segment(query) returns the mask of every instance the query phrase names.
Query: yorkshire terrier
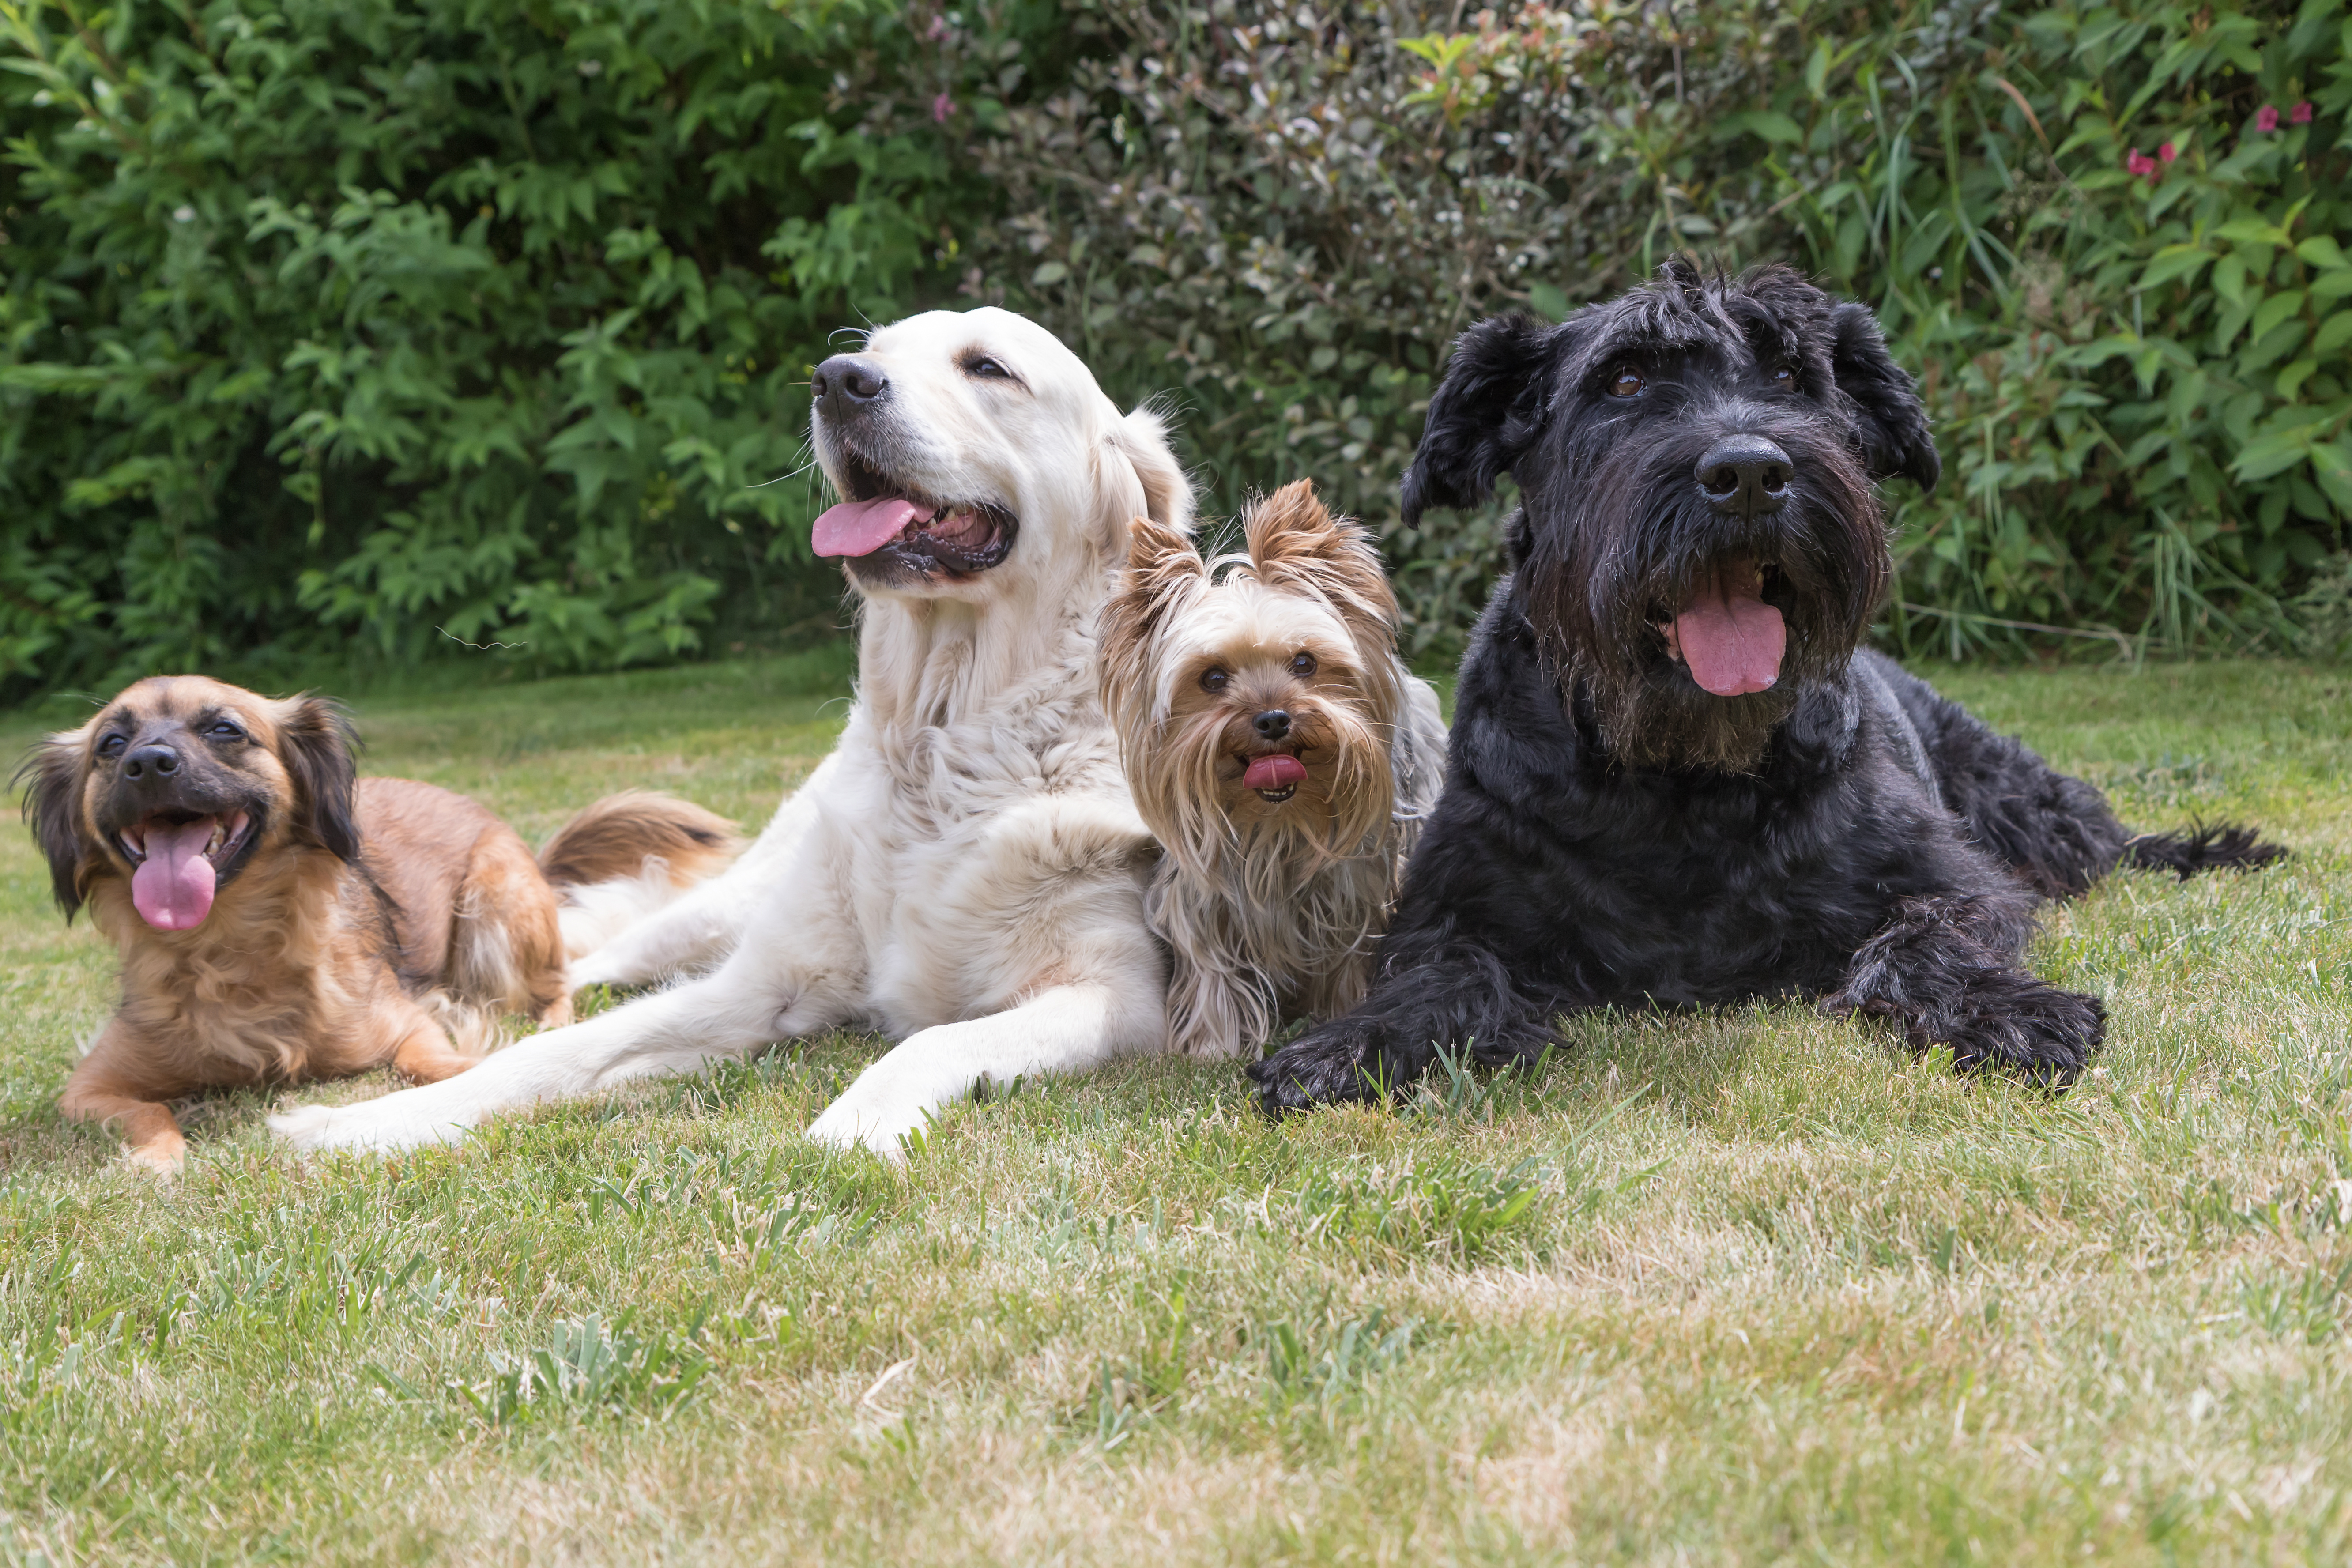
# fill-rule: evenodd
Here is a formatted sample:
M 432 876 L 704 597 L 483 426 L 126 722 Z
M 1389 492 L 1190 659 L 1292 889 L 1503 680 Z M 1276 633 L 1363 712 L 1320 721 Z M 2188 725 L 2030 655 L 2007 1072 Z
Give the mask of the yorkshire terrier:
M 1304 479 L 1255 502 L 1243 520 L 1247 552 L 1204 560 L 1181 531 L 1139 518 L 1131 525 L 1129 560 L 1101 626 L 1102 690 L 1135 803 L 1164 850 L 1146 899 L 1150 923 L 1172 951 L 1170 1028 L 1176 1048 L 1209 1058 L 1250 1054 L 1293 1016 L 1330 1016 L 1358 1001 L 1405 860 L 1442 786 L 1447 737 L 1434 690 L 1407 669 L 1395 650 L 1399 607 L 1366 530 L 1328 511 Z

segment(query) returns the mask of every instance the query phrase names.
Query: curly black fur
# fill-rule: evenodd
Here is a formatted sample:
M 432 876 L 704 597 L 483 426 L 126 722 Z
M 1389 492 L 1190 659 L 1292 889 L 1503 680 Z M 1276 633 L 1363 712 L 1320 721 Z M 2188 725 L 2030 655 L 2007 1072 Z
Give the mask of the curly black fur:
M 1524 498 L 1507 531 L 1513 566 L 1481 617 L 1461 671 L 1445 791 L 1407 872 L 1370 994 L 1251 1069 L 1270 1109 L 1368 1097 L 1418 1077 L 1444 1047 L 1493 1064 L 1533 1061 L 1553 1042 L 1559 1014 L 1608 1005 L 1714 1005 L 1767 997 L 1817 997 L 1825 1010 L 1887 1018 L 1916 1050 L 1945 1045 L 1960 1068 L 1997 1067 L 2053 1087 L 2072 1081 L 2103 1043 L 2104 1005 L 2032 977 L 2020 966 L 2041 899 L 2076 895 L 2119 864 L 2193 870 L 2267 863 L 2280 852 L 2238 828 L 2132 839 L 2093 786 L 2061 774 L 1860 642 L 1892 571 L 1875 484 L 1896 475 L 1932 487 L 1940 468 L 1922 405 L 1864 307 L 1836 302 L 1785 268 L 1728 279 L 1675 261 L 1654 282 L 1549 329 L 1514 316 L 1473 328 L 1450 363 L 1404 489 L 1406 510 L 1475 504 L 1509 471 Z M 1665 633 L 1682 604 L 1728 561 L 1760 563 L 1761 595 L 1787 627 L 1777 680 L 1761 691 L 1717 697 L 1698 686 Z M 1729 438 L 1768 438 L 1788 459 L 1772 504 L 1727 509 L 1702 461 Z

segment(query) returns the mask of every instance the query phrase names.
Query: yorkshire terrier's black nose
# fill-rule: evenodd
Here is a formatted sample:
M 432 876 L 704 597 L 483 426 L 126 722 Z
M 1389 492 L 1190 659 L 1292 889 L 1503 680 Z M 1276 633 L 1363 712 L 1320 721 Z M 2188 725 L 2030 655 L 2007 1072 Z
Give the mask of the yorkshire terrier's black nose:
M 1716 510 L 1745 518 L 1777 510 L 1786 500 L 1793 468 L 1790 459 L 1778 445 L 1758 435 L 1733 436 L 1719 443 L 1702 458 L 1696 468 L 1696 479 L 1703 493 Z
M 1280 710 L 1269 710 L 1256 714 L 1253 721 L 1253 728 L 1260 738 L 1269 742 L 1281 741 L 1288 734 L 1291 725 L 1290 717 L 1286 711 Z
M 152 743 L 131 750 L 124 758 L 123 773 L 128 780 L 142 782 L 167 778 L 179 771 L 180 760 L 175 751 L 162 743 Z
M 830 356 L 816 368 L 811 383 L 814 398 L 827 416 L 838 419 L 858 411 L 884 396 L 889 384 L 887 376 L 875 362 L 851 353 Z

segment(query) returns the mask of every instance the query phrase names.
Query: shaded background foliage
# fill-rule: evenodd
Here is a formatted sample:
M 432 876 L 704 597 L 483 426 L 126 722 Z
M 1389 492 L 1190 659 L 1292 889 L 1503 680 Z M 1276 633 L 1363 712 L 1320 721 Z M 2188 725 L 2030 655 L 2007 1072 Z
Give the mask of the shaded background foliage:
M 839 583 L 806 555 L 820 489 L 801 468 L 806 374 L 835 328 L 932 303 L 994 300 L 1036 313 L 1081 349 L 1116 396 L 1169 398 L 1213 509 L 1303 474 L 1381 529 L 1424 658 L 1449 653 L 1497 567 L 1494 512 L 1399 522 L 1393 489 L 1451 335 L 1494 309 L 1562 314 L 1688 247 L 1731 265 L 1781 257 L 1876 306 L 1937 409 L 1948 479 L 1934 496 L 1897 496 L 1901 584 L 1885 635 L 1906 649 L 2335 647 L 2347 637 L 2344 522 L 2352 513 L 2352 208 L 2346 0 L 2143 5 L 1671 4 L 1507 8 L 1038 0 L 899 7 L 864 0 L 568 0 L 78 5 L 0 0 L 0 676 L 11 692 L 195 663 L 415 659 L 497 641 L 524 668 L 610 667 L 831 627 Z

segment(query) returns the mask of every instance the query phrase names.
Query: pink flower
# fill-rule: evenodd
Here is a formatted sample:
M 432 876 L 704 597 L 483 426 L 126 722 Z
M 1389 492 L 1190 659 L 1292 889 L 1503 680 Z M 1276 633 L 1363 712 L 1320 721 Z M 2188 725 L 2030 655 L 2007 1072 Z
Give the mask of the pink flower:
M 2175 144 L 2168 141 L 2159 147 L 2158 155 L 2164 163 L 2168 164 L 2175 161 L 2178 155 Z
M 944 92 L 936 97 L 931 107 L 932 116 L 936 123 L 943 123 L 954 113 L 956 106 L 949 94 Z
M 2135 176 L 2156 176 L 2159 171 L 2159 165 L 2155 160 L 2143 154 L 2135 147 L 2129 151 L 2126 160 L 2126 172 Z
M 929 40 L 936 41 L 944 37 L 949 30 L 944 16 L 934 16 L 925 35 Z
M 2313 120 L 2314 105 L 2308 100 L 2303 100 L 2294 105 L 2289 116 L 2290 123 L 2298 125 L 2309 123 Z
M 2255 118 L 2255 130 L 2259 132 L 2268 133 L 2277 131 L 2280 121 L 2280 114 L 2275 107 L 2265 105 L 2259 110 Z

